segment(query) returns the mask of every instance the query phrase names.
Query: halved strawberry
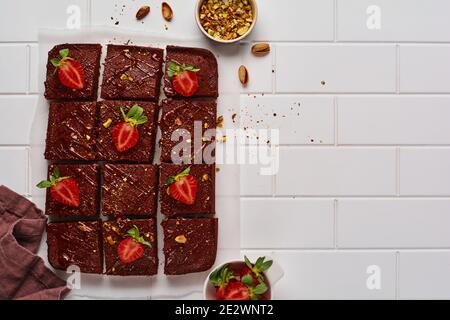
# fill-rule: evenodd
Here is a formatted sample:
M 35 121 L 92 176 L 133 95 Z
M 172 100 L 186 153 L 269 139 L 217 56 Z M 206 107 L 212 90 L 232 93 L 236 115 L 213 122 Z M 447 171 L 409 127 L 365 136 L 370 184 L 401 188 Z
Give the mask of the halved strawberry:
M 175 91 L 183 96 L 188 97 L 194 95 L 198 88 L 198 78 L 196 72 L 201 70 L 191 65 L 180 65 L 172 61 L 170 61 L 168 65 L 168 70 L 167 74 L 172 80 L 172 85 Z
M 58 167 L 55 167 L 53 172 L 50 176 L 50 180 L 44 180 L 38 183 L 36 187 L 43 188 L 50 188 L 50 195 L 53 200 L 68 206 L 77 207 L 80 205 L 80 195 L 79 188 L 77 182 L 73 178 L 67 177 L 61 177 L 60 172 Z
M 61 83 L 65 86 L 72 89 L 79 90 L 84 89 L 84 70 L 82 65 L 69 56 L 69 49 L 63 49 L 59 51 L 61 59 L 53 58 L 49 60 L 55 68 L 55 72 L 58 71 L 58 77 Z
M 175 176 L 170 176 L 167 180 L 166 184 L 168 185 L 168 193 L 171 197 L 180 202 L 189 205 L 193 205 L 196 199 L 197 187 L 197 181 L 195 177 L 190 174 L 190 166 Z
M 216 287 L 216 298 L 219 300 L 224 300 L 226 294 L 225 289 L 230 281 L 232 281 L 234 277 L 234 275 L 228 264 L 226 264 L 222 267 L 217 269 L 212 272 L 209 278 L 209 283 Z
M 251 298 L 251 292 L 249 288 L 243 283 L 234 279 L 232 279 L 225 287 L 219 288 L 216 292 L 216 298 L 219 300 L 250 300 Z
M 151 243 L 147 242 L 142 236 L 140 236 L 139 230 L 137 226 L 133 226 L 133 228 L 128 231 L 125 239 L 120 242 L 117 248 L 118 252 L 118 256 L 123 263 L 130 263 L 142 257 L 144 253 L 144 246 L 152 247 Z
M 143 108 L 136 104 L 134 104 L 126 115 L 121 107 L 120 111 L 125 122 L 120 122 L 112 128 L 112 138 L 116 148 L 120 152 L 124 152 L 130 149 L 135 146 L 138 142 L 139 138 L 139 133 L 137 129 L 138 125 L 146 123 L 148 121 L 147 117 L 143 115 Z

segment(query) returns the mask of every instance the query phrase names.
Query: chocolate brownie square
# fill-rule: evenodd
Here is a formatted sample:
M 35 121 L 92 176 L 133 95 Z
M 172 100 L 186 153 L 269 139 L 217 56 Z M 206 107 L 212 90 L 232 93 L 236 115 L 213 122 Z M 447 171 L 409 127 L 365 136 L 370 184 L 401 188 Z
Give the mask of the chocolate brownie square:
M 70 100 L 74 99 L 87 100 L 96 100 L 97 96 L 100 67 L 100 60 L 102 48 L 100 44 L 61 44 L 52 48 L 48 53 L 47 72 L 45 84 L 45 92 L 44 94 L 47 99 L 53 99 Z M 54 66 L 51 61 L 53 59 L 61 60 L 60 50 L 68 49 L 68 57 L 82 65 L 84 76 L 84 87 L 80 90 L 69 88 L 62 84 L 59 78 L 57 67 Z
M 97 153 L 96 160 L 111 161 L 146 162 L 152 163 L 154 154 L 158 112 L 158 105 L 153 102 L 146 102 L 138 101 L 134 102 L 128 101 L 99 101 L 99 120 L 97 124 L 97 129 L 98 135 L 96 143 Z M 139 139 L 136 145 L 127 151 L 121 152 L 117 150 L 112 137 L 112 130 L 118 124 L 124 121 L 123 115 L 120 110 L 121 107 L 126 115 L 132 106 L 138 104 L 144 110 L 142 115 L 147 117 L 147 122 L 136 126 L 139 134 Z
M 184 165 L 170 164 L 162 163 L 160 166 L 160 195 L 161 213 L 169 217 L 179 215 L 211 214 L 215 214 L 215 165 L 198 164 Z M 195 195 L 195 200 L 193 204 L 186 204 L 177 200 L 170 195 L 169 188 L 170 177 L 175 177 L 187 169 L 189 167 L 189 174 L 193 176 L 197 184 L 197 191 Z
M 199 163 L 204 162 L 209 164 L 214 163 L 215 134 L 217 110 L 216 102 L 212 100 L 184 100 L 165 99 L 162 105 L 162 116 L 160 121 L 161 135 L 160 145 L 161 145 L 161 162 L 190 163 L 194 162 Z M 183 154 L 183 148 L 173 148 L 181 143 L 179 142 L 184 142 L 188 143 L 191 152 L 187 154 Z M 198 144 L 195 144 L 196 139 L 198 140 Z M 175 140 L 171 138 L 179 138 Z
M 47 188 L 45 214 L 52 216 L 94 216 L 98 215 L 99 203 L 99 199 L 98 168 L 96 164 L 53 164 L 48 166 L 48 174 L 49 178 L 54 171 L 58 167 L 61 177 L 69 177 L 75 180 L 79 188 L 80 200 L 80 205 L 77 207 L 68 206 L 60 203 L 51 198 L 49 187 Z
M 156 218 L 129 220 L 120 218 L 114 221 L 109 221 L 103 222 L 103 232 L 104 246 L 106 270 L 106 274 L 115 275 L 152 275 L 157 274 L 158 266 L 156 224 Z M 143 249 L 142 255 L 139 254 L 134 256 L 130 255 L 138 245 Z
M 179 65 L 192 66 L 200 71 L 196 72 L 198 79 L 198 88 L 192 97 L 218 97 L 218 70 L 217 59 L 211 51 L 200 48 L 196 48 L 173 46 L 167 46 L 166 51 L 166 69 L 164 77 L 164 92 L 167 97 L 181 97 L 174 89 L 172 85 L 172 79 L 169 75 L 169 62 L 173 62 Z
M 139 215 L 155 215 L 157 211 L 157 180 L 158 168 L 156 165 L 144 164 L 105 164 L 102 170 L 103 183 L 102 186 L 102 211 L 103 215 L 128 215 L 132 216 Z
M 142 100 L 159 100 L 160 86 L 162 75 L 163 50 L 158 48 L 145 47 L 121 45 L 114 45 L 110 44 L 107 48 L 107 52 L 101 92 L 102 99 L 119 99 Z
M 81 272 L 90 273 L 103 273 L 103 259 L 100 232 L 100 223 L 97 221 L 91 221 L 89 222 L 78 222 L 48 223 L 47 229 L 48 260 L 55 269 L 67 270 L 69 266 L 74 265 L 78 266 Z
M 167 219 L 161 223 L 164 230 L 164 252 L 165 260 L 164 273 L 168 275 L 177 275 L 189 273 L 205 271 L 211 268 L 215 262 L 217 250 L 218 226 L 218 219 L 214 218 L 198 218 L 184 219 L 178 218 L 176 219 Z
M 97 106 L 95 102 L 51 102 L 49 111 L 45 155 L 45 159 L 52 160 L 95 160 L 94 142 L 95 134 L 95 127 L 97 119 Z

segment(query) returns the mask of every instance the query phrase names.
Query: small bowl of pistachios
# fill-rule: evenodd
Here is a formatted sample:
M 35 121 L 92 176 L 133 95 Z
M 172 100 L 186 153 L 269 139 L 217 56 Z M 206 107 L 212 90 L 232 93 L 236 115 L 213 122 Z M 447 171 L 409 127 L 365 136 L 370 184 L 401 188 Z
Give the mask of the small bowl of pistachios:
M 244 39 L 253 29 L 256 23 L 258 14 L 256 0 L 198 0 L 195 12 L 197 24 L 203 34 L 214 41 L 221 43 L 233 43 Z

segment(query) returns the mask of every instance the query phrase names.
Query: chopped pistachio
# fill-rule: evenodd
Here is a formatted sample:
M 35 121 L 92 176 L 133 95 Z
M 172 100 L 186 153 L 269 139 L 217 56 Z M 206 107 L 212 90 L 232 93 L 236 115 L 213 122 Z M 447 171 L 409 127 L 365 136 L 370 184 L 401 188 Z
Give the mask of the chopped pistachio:
M 104 127 L 107 128 L 111 125 L 112 121 L 111 117 L 110 119 L 109 117 L 103 124 Z
M 178 243 L 179 243 L 183 244 L 187 242 L 187 238 L 183 235 L 179 235 L 175 237 L 175 241 Z

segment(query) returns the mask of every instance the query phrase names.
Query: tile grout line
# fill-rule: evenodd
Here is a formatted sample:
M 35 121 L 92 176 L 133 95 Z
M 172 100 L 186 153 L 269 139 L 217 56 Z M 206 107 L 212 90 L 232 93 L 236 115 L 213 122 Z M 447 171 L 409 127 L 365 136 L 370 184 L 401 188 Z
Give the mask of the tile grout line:
M 337 31 L 338 24 L 337 13 L 338 15 L 337 8 L 337 0 L 334 0 L 333 3 L 333 23 L 334 21 L 333 25 L 333 29 L 334 43 L 337 43 L 338 41 L 337 37 L 338 29 Z
M 27 44 L 26 47 L 26 89 L 26 95 L 29 95 L 31 90 L 31 83 L 30 85 L 31 79 L 31 48 L 30 44 Z
M 399 292 L 400 288 L 399 284 L 400 274 L 399 265 L 400 261 L 399 257 L 400 253 L 398 250 L 395 253 L 395 299 L 398 300 L 399 300 Z

